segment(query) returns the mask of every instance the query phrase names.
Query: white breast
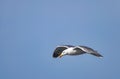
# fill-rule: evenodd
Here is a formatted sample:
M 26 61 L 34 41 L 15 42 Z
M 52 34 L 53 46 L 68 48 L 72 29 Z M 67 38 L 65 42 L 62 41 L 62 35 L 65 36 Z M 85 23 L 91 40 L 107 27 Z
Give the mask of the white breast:
M 76 50 L 72 50 L 75 48 L 70 47 L 72 48 L 69 48 L 63 51 L 67 54 L 70 55 L 74 55 L 76 52 Z

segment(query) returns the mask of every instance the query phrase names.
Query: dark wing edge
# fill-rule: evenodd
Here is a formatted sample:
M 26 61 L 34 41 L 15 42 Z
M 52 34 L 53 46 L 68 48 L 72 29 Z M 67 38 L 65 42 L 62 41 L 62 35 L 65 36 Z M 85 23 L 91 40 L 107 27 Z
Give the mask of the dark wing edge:
M 89 53 L 91 54 L 98 57 L 104 57 L 102 55 L 97 52 L 92 52 L 94 53 Z
M 93 49 L 89 47 L 85 46 L 76 46 L 85 52 L 92 55 L 99 57 L 103 57 L 103 56 Z
M 67 46 L 59 46 L 54 50 L 53 57 L 53 58 L 57 58 L 64 50 L 68 48 Z

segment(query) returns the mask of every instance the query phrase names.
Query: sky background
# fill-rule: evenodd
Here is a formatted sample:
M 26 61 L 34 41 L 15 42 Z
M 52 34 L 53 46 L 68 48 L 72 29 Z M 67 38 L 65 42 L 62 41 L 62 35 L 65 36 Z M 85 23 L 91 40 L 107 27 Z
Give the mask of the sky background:
M 0 0 L 0 79 L 120 79 L 120 23 L 120 0 Z M 67 56 L 60 58 L 55 59 L 51 57 L 56 46 L 65 44 L 76 45 L 83 45 L 88 46 L 96 50 L 105 57 L 101 59 L 91 55 L 71 56 Z

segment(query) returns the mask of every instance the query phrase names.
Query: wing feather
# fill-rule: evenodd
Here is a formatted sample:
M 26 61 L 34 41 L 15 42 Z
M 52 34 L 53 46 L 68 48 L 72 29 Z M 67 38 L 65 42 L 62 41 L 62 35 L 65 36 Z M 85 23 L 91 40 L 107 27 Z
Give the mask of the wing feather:
M 68 48 L 67 46 L 59 46 L 54 50 L 53 57 L 56 58 L 57 58 L 64 50 Z
M 75 46 L 78 48 L 82 50 L 87 53 L 91 54 L 98 57 L 103 57 L 103 56 L 93 49 L 89 47 L 85 46 Z

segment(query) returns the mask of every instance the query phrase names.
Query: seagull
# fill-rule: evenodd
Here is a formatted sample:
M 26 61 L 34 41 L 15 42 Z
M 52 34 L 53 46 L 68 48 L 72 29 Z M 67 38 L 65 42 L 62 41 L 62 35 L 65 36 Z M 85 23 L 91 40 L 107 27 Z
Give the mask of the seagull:
M 97 57 L 101 57 L 99 58 L 103 57 L 103 56 L 93 49 L 89 47 L 85 46 L 79 46 L 67 45 L 63 45 L 61 46 L 57 46 L 53 53 L 53 58 L 57 58 L 57 57 L 61 58 L 63 56 L 67 55 L 72 56 L 86 54 L 90 54 Z

